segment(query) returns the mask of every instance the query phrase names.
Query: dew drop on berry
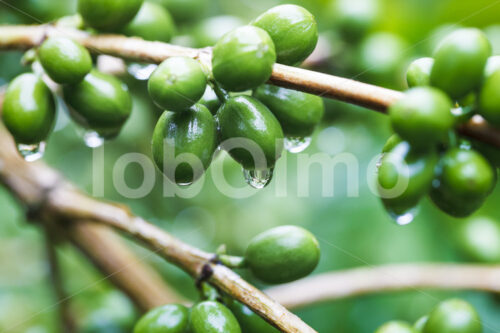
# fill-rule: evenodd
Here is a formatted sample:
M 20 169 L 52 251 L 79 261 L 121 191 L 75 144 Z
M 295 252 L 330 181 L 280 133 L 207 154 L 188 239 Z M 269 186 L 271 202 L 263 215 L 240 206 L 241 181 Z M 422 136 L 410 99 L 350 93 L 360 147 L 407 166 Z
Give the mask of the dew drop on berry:
M 23 157 L 25 161 L 29 162 L 33 162 L 43 157 L 45 150 L 46 144 L 45 142 L 41 142 L 39 143 L 26 145 L 28 144 L 17 144 L 17 149 L 22 157 Z
M 390 216 L 395 222 L 397 224 L 403 226 L 401 225 L 406 225 L 412 223 L 415 218 L 418 212 L 419 208 L 420 207 L 416 206 L 406 211 L 401 213 L 397 213 L 393 211 L 389 210 L 387 211 Z
M 284 141 L 284 145 L 286 150 L 291 153 L 299 153 L 305 150 L 310 144 L 313 138 L 309 137 L 286 137 Z
M 256 189 L 261 189 L 267 186 L 270 182 L 272 178 L 273 174 L 273 168 L 269 168 L 271 169 L 261 170 L 251 170 L 243 169 L 244 178 L 247 183 L 247 184 Z
M 105 139 L 96 132 L 95 131 L 89 130 L 90 131 L 86 131 L 83 135 L 83 139 L 86 146 L 90 148 L 97 148 L 103 145 L 105 141 Z

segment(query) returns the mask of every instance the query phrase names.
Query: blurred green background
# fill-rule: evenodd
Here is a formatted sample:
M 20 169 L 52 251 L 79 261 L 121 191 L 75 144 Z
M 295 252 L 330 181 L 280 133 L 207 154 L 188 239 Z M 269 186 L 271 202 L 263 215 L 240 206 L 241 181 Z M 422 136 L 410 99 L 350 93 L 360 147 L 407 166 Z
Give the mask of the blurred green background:
M 447 217 L 424 199 L 417 218 L 408 226 L 397 226 L 385 212 L 379 200 L 369 189 L 368 184 L 375 177 L 368 165 L 381 149 L 390 132 L 386 117 L 374 112 L 325 99 L 327 110 L 324 123 L 316 132 L 307 153 L 353 154 L 359 163 L 359 197 L 348 197 L 345 165 L 339 164 L 334 171 L 334 196 L 322 196 L 324 181 L 320 165 L 312 165 L 308 175 L 297 171 L 297 156 L 290 154 L 277 165 L 276 172 L 286 172 L 286 195 L 276 196 L 276 182 L 244 199 L 232 199 L 222 194 L 208 176 L 200 194 L 188 199 L 163 196 L 162 177 L 157 173 L 154 190 L 142 199 L 128 199 L 118 194 L 113 185 L 112 173 L 116 160 L 125 153 L 136 152 L 150 155 L 150 134 L 160 111 L 152 105 L 145 92 L 145 82 L 123 75 L 135 95 L 133 116 L 117 140 L 107 143 L 104 148 L 104 198 L 130 205 L 133 211 L 193 245 L 212 252 L 220 244 L 226 244 L 231 253 L 241 254 L 253 235 L 277 225 L 291 224 L 304 226 L 318 236 L 322 250 L 322 258 L 316 273 L 362 266 L 409 262 L 459 262 L 469 260 L 455 234 L 461 221 Z M 430 55 L 438 37 L 458 25 L 486 28 L 499 55 L 500 29 L 490 26 L 499 22 L 500 1 L 486 0 L 338 0 L 294 1 L 316 14 L 321 29 L 322 45 L 326 45 L 330 56 L 314 65 L 314 69 L 401 90 L 406 89 L 403 78 L 404 67 L 415 57 Z M 22 208 L 4 189 L 0 189 L 0 332 L 21 332 L 34 333 L 55 332 L 57 313 L 50 285 L 42 234 L 38 226 L 26 222 Z M 372 332 L 383 322 L 393 319 L 413 321 L 428 311 L 440 300 L 453 295 L 463 297 L 476 306 L 485 324 L 484 332 L 500 331 L 500 299 L 495 295 L 476 292 L 451 293 L 428 290 L 366 296 L 311 306 L 296 313 L 319 332 L 340 332 L 351 333 Z M 87 332 L 128 332 L 137 315 L 131 303 L 95 270 L 82 255 L 70 246 L 62 244 L 58 252 L 62 261 L 66 289 L 72 297 L 72 304 L 80 327 Z M 56 130 L 50 139 L 45 160 L 84 190 L 92 192 L 93 151 L 83 144 L 77 128 L 61 112 Z M 275 0 L 195 0 L 206 3 L 206 10 L 198 10 L 199 17 L 188 20 L 179 18 L 177 43 L 197 45 L 197 26 L 203 18 L 218 15 L 234 15 L 247 22 L 264 10 L 282 2 Z M 38 23 L 75 13 L 75 0 L 0 0 L 0 24 Z M 196 292 L 193 281 L 178 269 L 129 242 L 137 252 L 158 269 L 166 280 L 181 293 L 195 300 Z M 0 53 L 0 86 L 24 70 L 19 63 L 21 52 Z M 239 187 L 245 186 L 239 165 L 223 155 L 214 163 L 223 163 L 226 176 L 230 183 Z M 500 216 L 497 204 L 500 199 L 499 188 L 475 216 L 488 216 L 498 222 Z M 143 172 L 135 163 L 125 170 L 126 183 L 133 188 L 143 183 Z M 298 180 L 310 177 L 309 196 L 298 195 Z M 357 10 L 359 21 L 349 21 L 349 5 Z M 242 272 L 252 283 L 263 286 Z M 156 0 L 169 6 L 169 0 Z

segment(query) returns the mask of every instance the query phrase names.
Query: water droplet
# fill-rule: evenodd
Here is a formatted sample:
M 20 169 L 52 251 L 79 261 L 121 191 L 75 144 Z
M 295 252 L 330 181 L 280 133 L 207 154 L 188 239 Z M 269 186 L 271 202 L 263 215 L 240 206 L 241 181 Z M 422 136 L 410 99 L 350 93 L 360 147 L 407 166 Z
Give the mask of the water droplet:
M 413 207 L 406 211 L 401 213 L 397 213 L 393 211 L 389 210 L 388 209 L 388 213 L 393 220 L 399 225 L 406 225 L 411 223 L 415 218 L 418 212 L 419 208 L 418 206 L 414 207 Z
M 193 184 L 192 180 L 191 182 L 180 182 L 176 183 L 178 186 L 183 187 L 187 187 Z
M 128 70 L 129 74 L 133 76 L 135 79 L 140 80 L 148 80 L 151 75 L 157 67 L 157 65 L 151 64 L 145 64 L 133 63 L 128 66 Z
M 41 142 L 39 143 L 26 145 L 28 144 L 19 144 L 17 145 L 17 149 L 22 157 L 28 162 L 32 162 L 37 160 L 43 157 L 45 150 L 46 146 L 46 142 Z
M 310 144 L 313 138 L 309 137 L 286 137 L 284 141 L 285 149 L 291 153 L 299 153 L 305 150 Z
M 105 141 L 105 139 L 96 132 L 91 130 L 87 131 L 83 134 L 83 139 L 85 143 L 86 146 L 90 148 L 97 148 L 103 145 Z
M 251 170 L 243 169 L 243 173 L 245 178 L 245 181 L 252 187 L 256 189 L 261 189 L 267 186 L 270 182 L 272 178 L 273 174 L 273 169 L 271 168 L 272 169 L 260 170 Z

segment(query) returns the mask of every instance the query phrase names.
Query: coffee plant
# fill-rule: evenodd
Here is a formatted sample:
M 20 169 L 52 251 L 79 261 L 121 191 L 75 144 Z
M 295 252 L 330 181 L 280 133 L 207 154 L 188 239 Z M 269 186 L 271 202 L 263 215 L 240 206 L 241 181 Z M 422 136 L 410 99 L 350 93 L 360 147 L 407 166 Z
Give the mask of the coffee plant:
M 437 209 L 454 218 L 466 218 L 478 211 L 495 189 L 500 163 L 499 143 L 500 119 L 500 57 L 494 53 L 495 40 L 479 28 L 458 28 L 441 36 L 426 57 L 411 59 L 402 56 L 408 42 L 390 33 L 373 31 L 380 11 L 377 0 L 337 0 L 328 3 L 329 19 L 324 28 L 304 5 L 282 4 L 273 7 L 247 21 L 228 15 L 201 20 L 210 6 L 210 0 L 78 0 L 76 14 L 56 19 L 43 27 L 43 38 L 28 46 L 19 41 L 25 72 L 11 80 L 3 95 L 2 120 L 15 142 L 19 154 L 27 163 L 43 158 L 47 142 L 63 108 L 82 133 L 84 145 L 95 149 L 119 137 L 126 124 L 131 122 L 134 100 L 130 90 L 139 85 L 146 93 L 144 99 L 162 110 L 152 131 L 147 134 L 155 166 L 171 184 L 185 188 L 199 181 L 224 150 L 240 167 L 246 184 L 260 190 L 271 183 L 278 161 L 288 153 L 297 154 L 308 148 L 320 127 L 336 120 L 327 97 L 387 112 L 392 134 L 384 145 L 373 176 L 381 203 L 396 224 L 405 225 L 413 221 L 424 198 L 428 197 Z M 214 254 L 202 253 L 135 219 L 129 224 L 120 222 L 121 215 L 115 212 L 102 218 L 106 223 L 139 239 L 194 277 L 200 298 L 194 304 L 175 302 L 152 307 L 134 324 L 133 333 L 225 333 L 315 332 L 297 317 L 237 276 L 233 269 L 264 284 L 286 284 L 305 278 L 315 270 L 320 260 L 320 237 L 301 227 L 290 225 L 272 227 L 250 239 L 242 256 L 235 255 L 222 244 Z M 442 302 L 413 324 L 398 320 L 386 322 L 375 333 L 481 333 L 484 328 L 477 310 L 465 300 L 454 298 Z M 500 260 L 500 226 L 486 216 L 466 219 L 454 229 L 462 254 L 475 261 L 497 264 Z M 340 78 L 303 70 L 299 67 L 314 66 L 316 60 L 320 69 L 342 68 L 346 77 L 360 66 L 373 67 L 372 76 L 389 87 L 400 66 L 405 63 L 408 90 L 404 93 L 351 81 L 327 81 Z M 138 80 L 132 80 L 124 74 L 113 75 L 98 65 L 101 52 L 121 59 L 123 67 Z M 27 210 L 31 219 L 49 220 L 52 216 L 41 208 L 50 201 L 51 188 L 43 188 L 41 202 L 30 203 Z M 330 45 L 328 52 L 338 61 L 325 66 L 317 56 L 325 39 Z M 0 26 L 0 46 L 4 49 L 15 48 L 15 36 L 4 36 Z M 467 132 L 479 119 L 482 124 L 479 135 Z M 91 216 L 75 214 L 74 220 L 102 221 Z M 112 331 L 108 328 L 86 327 L 85 332 Z M 71 220 L 64 211 L 58 218 L 64 222 Z M 15 189 L 7 174 L 2 182 Z M 145 49 L 132 48 L 133 43 L 143 43 Z M 89 207 L 91 214 L 99 214 L 101 209 Z M 146 66 L 141 60 L 159 64 Z M 322 35 L 322 28 L 334 33 Z

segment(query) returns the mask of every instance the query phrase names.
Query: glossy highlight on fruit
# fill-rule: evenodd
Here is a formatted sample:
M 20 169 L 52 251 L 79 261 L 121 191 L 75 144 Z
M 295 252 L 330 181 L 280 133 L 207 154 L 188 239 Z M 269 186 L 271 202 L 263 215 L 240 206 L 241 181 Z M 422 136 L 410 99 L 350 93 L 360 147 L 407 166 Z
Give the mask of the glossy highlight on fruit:
M 279 333 L 279 331 L 268 323 L 258 315 L 245 305 L 235 300 L 231 300 L 227 305 L 234 315 L 238 321 L 241 329 L 242 333 Z
M 304 8 L 296 5 L 286 4 L 271 8 L 254 20 L 252 24 L 266 31 L 270 36 L 275 46 L 277 57 L 277 62 L 288 65 L 294 65 L 300 63 L 304 60 L 312 53 L 316 46 L 318 39 L 318 31 L 317 24 L 313 15 Z
M 113 76 L 102 73 L 96 70 L 92 70 L 84 79 L 83 81 L 75 85 L 66 85 L 63 87 L 64 95 L 64 99 L 70 108 L 70 114 L 75 121 L 83 126 L 94 130 L 102 136 L 106 138 L 111 138 L 117 135 L 129 117 L 132 109 L 132 101 L 127 86 L 122 82 Z
M 268 108 L 256 99 L 249 96 L 237 96 L 229 99 L 222 105 L 217 113 L 220 129 L 220 134 L 223 148 L 228 148 L 228 145 L 235 145 L 228 150 L 229 154 L 246 169 L 251 170 L 255 169 L 264 170 L 273 167 L 277 159 L 280 157 L 283 150 L 283 132 L 281 126 L 276 118 Z
M 319 244 L 316 238 L 308 231 L 302 228 L 294 226 L 282 226 L 271 229 L 260 234 L 253 238 L 248 247 L 245 254 L 245 258 L 252 273 L 259 279 L 268 283 L 284 283 L 296 280 L 305 277 L 313 271 L 319 262 L 320 254 Z
M 306 137 L 311 135 L 316 127 L 320 122 L 324 113 L 324 104 L 321 97 L 297 91 L 270 85 L 263 85 L 255 90 L 253 96 L 267 106 L 279 121 L 286 136 L 297 137 Z
M 86 75 L 92 70 L 92 60 L 88 50 L 78 43 L 70 39 L 61 37 L 50 38 L 41 45 L 38 51 L 38 57 L 44 70 L 53 81 L 60 84 L 76 84 L 83 80 Z
M 430 86 L 430 77 L 432 69 L 434 63 L 434 59 L 427 57 L 423 58 L 420 58 L 412 62 L 408 68 L 406 73 L 406 77 L 407 83 L 409 88 L 420 86 Z
M 431 200 L 442 210 L 450 215 L 457 217 L 464 217 L 469 215 L 479 208 L 495 186 L 497 177 L 495 171 L 487 160 L 480 154 L 473 150 L 468 150 L 459 148 L 455 148 L 448 151 L 441 159 L 438 170 L 437 181 L 433 182 L 433 187 L 430 193 Z
M 221 303 L 213 301 L 204 301 L 194 306 L 191 310 L 190 320 L 193 333 L 241 333 L 241 330 L 237 320 L 230 310 Z
M 53 127 L 56 111 L 54 99 L 52 93 L 43 81 L 37 75 L 30 73 L 25 73 L 15 78 L 9 85 L 4 98 L 2 116 L 3 121 L 9 131 L 13 136 L 16 142 L 20 144 L 36 144 L 45 140 L 48 136 Z
M 176 30 L 174 22 L 169 12 L 162 6 L 153 2 L 145 1 L 137 14 L 131 22 L 123 29 L 124 35 L 140 37 L 145 40 L 154 41 L 169 42 L 174 35 Z
M 189 333 L 189 309 L 182 305 L 178 304 L 168 304 L 151 310 L 141 317 L 139 321 L 135 325 L 133 333 Z
M 78 0 L 78 11 L 87 25 L 98 30 L 107 31 L 117 31 L 122 28 L 134 18 L 143 3 L 143 0 Z
M 213 50 L 212 67 L 213 75 L 223 88 L 230 91 L 243 91 L 255 88 L 264 83 L 270 78 L 273 66 L 276 60 L 276 56 L 275 47 L 271 38 L 266 31 L 254 26 L 243 26 L 232 31 L 223 36 L 216 44 Z
M 418 333 L 415 329 L 411 327 L 411 325 L 405 322 L 401 321 L 391 321 L 386 323 L 380 327 L 374 332 L 377 333 Z
M 480 85 L 487 60 L 491 53 L 491 46 L 486 36 L 479 29 L 471 28 L 465 28 L 454 31 L 444 39 L 438 47 L 434 54 L 435 63 L 434 63 L 431 74 L 431 81 L 432 85 L 446 92 L 454 99 L 462 97 Z
M 171 57 L 161 63 L 151 76 L 148 82 L 148 90 L 151 97 L 158 106 L 167 110 L 176 112 L 185 110 L 198 102 L 203 95 L 205 91 L 207 83 L 207 79 L 200 64 L 196 60 L 186 57 Z
M 434 178 L 434 171 L 438 161 L 438 157 L 436 152 L 431 150 L 428 152 L 422 153 L 413 151 L 408 142 L 402 142 L 383 155 L 378 170 L 378 189 L 385 207 L 392 213 L 398 215 L 402 214 L 417 205 L 421 198 L 427 194 L 431 187 L 432 182 Z
M 429 313 L 429 318 L 423 329 L 423 333 L 481 333 L 482 329 L 481 320 L 475 309 L 468 303 L 460 299 L 449 299 L 438 304 L 436 308 Z
M 173 182 L 180 184 L 189 184 L 200 178 L 205 170 L 209 167 L 214 152 L 217 147 L 216 123 L 210 111 L 204 106 L 200 104 L 197 104 L 184 112 L 177 113 L 165 111 L 160 118 L 153 133 L 152 144 L 152 151 L 154 160 L 159 169 Z M 176 158 L 180 155 L 182 156 L 182 160 L 176 162 Z
M 389 115 L 392 127 L 397 134 L 404 140 L 415 146 L 428 146 L 445 139 L 449 131 L 454 124 L 454 118 L 451 112 L 452 104 L 449 98 L 443 93 L 435 88 L 427 87 L 419 87 L 408 90 L 405 94 L 403 98 L 392 104 L 389 110 Z

